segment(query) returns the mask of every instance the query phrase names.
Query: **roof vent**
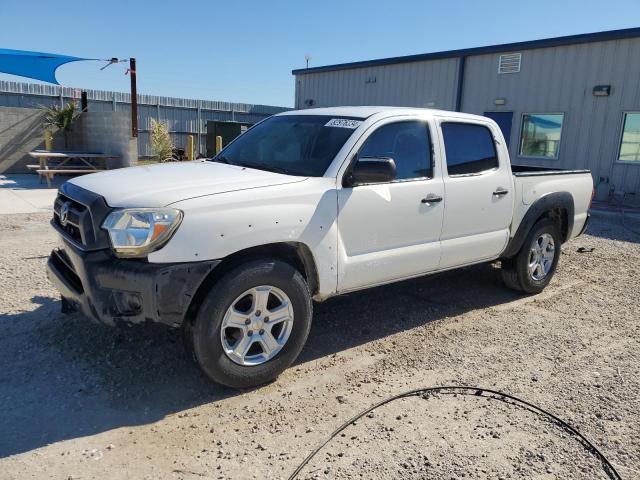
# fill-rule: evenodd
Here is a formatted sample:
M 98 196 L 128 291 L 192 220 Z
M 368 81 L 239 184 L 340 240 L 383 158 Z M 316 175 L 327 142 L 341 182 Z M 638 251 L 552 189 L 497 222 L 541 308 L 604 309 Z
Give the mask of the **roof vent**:
M 504 54 L 499 56 L 499 64 L 498 73 L 501 74 L 516 73 L 520 72 L 522 53 L 513 53 L 511 54 Z

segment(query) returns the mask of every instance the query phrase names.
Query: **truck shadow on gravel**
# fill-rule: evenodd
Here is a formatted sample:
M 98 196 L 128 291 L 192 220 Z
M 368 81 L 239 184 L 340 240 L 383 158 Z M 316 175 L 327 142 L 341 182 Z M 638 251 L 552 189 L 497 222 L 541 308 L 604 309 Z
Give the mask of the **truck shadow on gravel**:
M 298 360 L 302 363 L 400 332 L 472 310 L 481 309 L 514 301 L 524 296 L 506 288 L 503 284 L 498 270 L 489 265 L 479 265 L 392 284 L 337 297 L 315 306 L 314 321 L 306 346 Z
M 91 435 L 116 428 L 152 423 L 172 414 L 234 395 L 238 392 L 209 383 L 186 355 L 179 331 L 154 325 L 116 330 L 90 322 L 79 315 L 65 316 L 59 313 L 60 301 L 47 297 L 35 297 L 31 300 L 39 306 L 35 310 L 16 314 L 0 314 L 0 445 L 0 458 L 32 450 L 55 442 Z M 498 271 L 487 264 L 403 282 L 335 298 L 316 305 L 314 323 L 306 346 L 297 363 L 303 363 L 403 331 L 467 311 L 510 302 L 522 297 L 503 286 Z

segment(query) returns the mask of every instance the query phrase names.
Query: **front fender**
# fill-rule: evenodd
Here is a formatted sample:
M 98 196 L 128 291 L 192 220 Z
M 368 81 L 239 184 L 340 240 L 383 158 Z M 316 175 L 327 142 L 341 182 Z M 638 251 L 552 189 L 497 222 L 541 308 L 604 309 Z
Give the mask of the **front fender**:
M 148 260 L 155 263 L 194 262 L 205 260 L 223 259 L 237 252 L 269 244 L 286 243 L 300 243 L 306 245 L 313 254 L 317 265 L 319 288 L 320 294 L 335 293 L 337 274 L 337 224 L 337 202 L 335 186 L 335 179 L 313 178 L 302 182 L 287 185 L 232 192 L 186 200 L 173 205 L 184 212 L 184 219 L 174 236 L 163 248 L 149 255 Z

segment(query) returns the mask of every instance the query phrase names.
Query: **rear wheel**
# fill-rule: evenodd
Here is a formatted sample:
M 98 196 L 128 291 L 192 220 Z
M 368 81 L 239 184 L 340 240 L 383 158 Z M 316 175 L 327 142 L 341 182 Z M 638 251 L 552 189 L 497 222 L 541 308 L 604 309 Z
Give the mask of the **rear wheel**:
M 61 297 L 61 313 L 65 314 L 69 314 L 73 313 L 77 310 L 76 309 L 72 302 L 67 299 L 63 297 Z
M 295 360 L 303 347 L 311 325 L 312 305 L 310 294 L 304 278 L 295 268 L 280 260 L 258 260 L 243 264 L 226 273 L 212 288 L 199 309 L 194 322 L 185 328 L 186 339 L 194 358 L 204 373 L 215 382 L 235 388 L 253 387 L 273 380 Z
M 534 225 L 520 250 L 515 257 L 503 261 L 502 268 L 502 274 L 505 284 L 510 288 L 528 293 L 539 293 L 546 287 L 551 280 L 557 267 L 561 251 L 561 238 L 557 224 L 549 219 L 542 219 Z

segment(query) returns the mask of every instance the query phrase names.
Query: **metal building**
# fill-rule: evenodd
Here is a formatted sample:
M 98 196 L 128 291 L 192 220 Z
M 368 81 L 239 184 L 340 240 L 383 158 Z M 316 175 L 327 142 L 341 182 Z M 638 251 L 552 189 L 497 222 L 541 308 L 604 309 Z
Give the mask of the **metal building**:
M 503 130 L 514 163 L 563 168 L 588 168 L 592 171 L 599 199 L 613 199 L 627 203 L 640 203 L 640 28 L 633 28 L 523 42 L 317 67 L 292 71 L 296 78 L 295 108 L 307 108 L 344 105 L 391 105 L 438 108 L 484 115 L 494 118 Z

